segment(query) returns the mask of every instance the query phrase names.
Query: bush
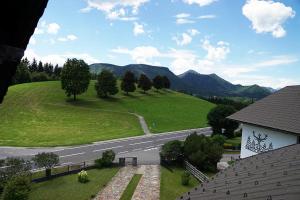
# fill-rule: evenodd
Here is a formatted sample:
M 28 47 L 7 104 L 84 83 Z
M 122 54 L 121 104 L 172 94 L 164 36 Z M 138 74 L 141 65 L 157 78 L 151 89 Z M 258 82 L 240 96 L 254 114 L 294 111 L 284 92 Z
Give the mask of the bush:
M 216 171 L 217 167 L 217 163 L 222 157 L 223 151 L 223 147 L 216 143 L 212 141 L 212 139 L 203 135 L 198 135 L 195 133 L 190 135 L 186 138 L 186 139 L 184 143 L 184 155 L 187 160 L 196 167 L 201 170 Z
M 46 81 L 50 80 L 49 76 L 44 72 L 33 72 L 31 76 L 32 82 L 35 82 Z
M 185 186 L 189 185 L 189 184 L 191 177 L 189 176 L 191 176 L 189 172 L 188 171 L 184 171 L 181 177 L 181 184 Z
M 111 167 L 115 158 L 115 154 L 114 151 L 110 150 L 106 151 L 102 153 L 102 158 L 96 159 L 95 161 L 95 165 L 97 168 L 110 167 Z
M 182 162 L 183 158 L 183 144 L 181 141 L 175 140 L 174 141 L 170 141 L 163 145 L 162 148 L 161 153 L 160 151 L 161 160 L 165 161 L 169 163 L 179 164 Z
M 89 181 L 87 172 L 83 170 L 82 171 L 78 173 L 78 182 L 83 183 L 87 183 Z
M 3 193 L 2 199 L 3 197 L 3 200 L 27 200 L 29 196 L 30 188 L 30 181 L 28 177 L 24 176 L 16 176 L 12 178 L 6 183 Z
M 212 139 L 213 142 L 220 145 L 221 146 L 223 146 L 226 140 L 226 139 L 223 135 L 217 134 L 215 135 L 213 135 L 211 139 Z

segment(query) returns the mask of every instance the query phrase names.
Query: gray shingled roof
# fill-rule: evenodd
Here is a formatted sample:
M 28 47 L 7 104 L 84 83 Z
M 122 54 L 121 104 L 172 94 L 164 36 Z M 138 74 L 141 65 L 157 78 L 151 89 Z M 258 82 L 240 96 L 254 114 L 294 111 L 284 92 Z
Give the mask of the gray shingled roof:
M 289 146 L 263 153 L 237 161 L 234 165 L 218 173 L 210 180 L 193 189 L 189 192 L 177 199 L 180 200 L 218 200 L 222 199 L 231 200 L 247 200 L 251 199 L 264 200 L 300 200 L 300 144 L 296 144 Z
M 289 132 L 293 133 L 300 134 L 300 86 L 288 86 L 261 100 L 243 109 L 228 117 L 230 119 L 242 122 L 271 128 Z

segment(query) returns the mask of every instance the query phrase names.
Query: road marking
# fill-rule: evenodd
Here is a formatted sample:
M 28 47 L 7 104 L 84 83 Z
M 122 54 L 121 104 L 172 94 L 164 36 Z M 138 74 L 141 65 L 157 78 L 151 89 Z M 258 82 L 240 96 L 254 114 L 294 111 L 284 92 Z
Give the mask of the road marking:
M 187 137 L 185 136 L 176 136 L 167 138 L 157 139 L 157 141 L 160 141 L 172 139 L 182 137 Z
M 151 148 L 143 150 L 144 151 L 146 152 L 147 151 L 155 150 L 159 148 L 157 147 L 155 148 Z
M 130 144 L 128 145 L 132 145 L 143 144 L 153 142 L 153 140 L 148 141 L 142 142 Z
M 123 147 L 124 146 L 117 146 L 113 147 L 105 148 L 103 149 L 93 150 L 93 152 L 97 152 L 106 150 L 115 149 Z
M 124 154 L 130 152 L 128 151 L 124 151 L 117 153 L 118 154 Z
M 136 149 L 131 150 L 133 151 L 141 151 L 142 149 L 143 148 L 140 148 Z
M 78 155 L 82 155 L 86 153 L 84 152 L 80 152 L 82 153 L 71 154 L 67 155 L 59 156 L 61 158 L 74 156 Z

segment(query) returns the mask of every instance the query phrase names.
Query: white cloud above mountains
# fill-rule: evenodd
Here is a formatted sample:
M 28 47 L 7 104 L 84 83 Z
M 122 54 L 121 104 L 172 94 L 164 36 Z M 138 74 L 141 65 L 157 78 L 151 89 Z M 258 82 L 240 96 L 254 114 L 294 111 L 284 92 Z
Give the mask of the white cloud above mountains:
M 172 41 L 173 40 L 175 41 L 177 45 L 182 46 L 187 45 L 191 43 L 193 39 L 193 36 L 195 36 L 200 33 L 198 30 L 194 29 L 191 29 L 187 30 L 187 32 L 183 33 L 180 35 L 179 35 L 172 37 Z
M 151 0 L 87 0 L 87 7 L 84 8 L 79 11 L 84 12 L 88 12 L 94 9 L 101 11 L 105 13 L 107 19 L 114 20 L 133 21 L 138 19 L 135 17 L 138 13 L 140 7 L 144 4 L 150 1 Z
M 68 35 L 66 37 L 62 37 L 58 38 L 58 41 L 64 42 L 77 40 L 78 38 L 78 37 L 72 34 Z
M 52 34 L 57 34 L 60 28 L 60 27 L 61 26 L 56 23 L 51 23 L 47 25 L 47 33 Z
M 267 0 L 248 0 L 242 9 L 243 15 L 247 17 L 251 21 L 253 29 L 258 33 L 272 33 L 272 37 L 279 38 L 286 36 L 286 31 L 283 26 L 283 25 L 287 19 L 292 18 L 296 15 L 296 12 L 291 8 L 280 2 L 275 2 L 271 0 L 265 1 Z
M 176 15 L 175 16 L 176 20 L 176 24 L 180 25 L 183 24 L 191 24 L 196 23 L 197 20 L 199 20 L 212 19 L 216 18 L 216 15 L 211 14 L 209 15 L 203 15 L 196 17 L 192 17 L 191 14 L 187 13 L 180 13 Z

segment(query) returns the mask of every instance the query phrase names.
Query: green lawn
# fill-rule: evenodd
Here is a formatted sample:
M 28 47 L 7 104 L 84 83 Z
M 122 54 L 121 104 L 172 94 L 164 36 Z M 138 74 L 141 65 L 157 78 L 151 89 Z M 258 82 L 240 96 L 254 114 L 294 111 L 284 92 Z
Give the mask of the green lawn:
M 134 174 L 133 178 L 131 180 L 127 186 L 120 199 L 121 200 L 131 200 L 135 190 L 142 176 L 142 174 Z
M 236 138 L 228 139 L 226 140 L 225 143 L 230 144 L 234 145 L 232 146 L 237 146 L 241 144 L 241 137 L 234 137 Z
M 70 101 L 65 95 L 58 81 L 52 81 L 48 82 L 41 82 L 16 85 L 9 88 L 8 95 L 4 98 L 4 103 L 0 105 L 0 146 L 56 146 L 81 144 L 104 140 L 141 135 L 143 134 L 141 127 L 136 116 L 129 113 L 136 113 L 143 116 L 148 124 L 151 131 L 156 133 L 161 132 L 192 128 L 203 127 L 207 126 L 206 116 L 209 111 L 214 105 L 206 101 L 190 96 L 172 91 L 160 91 L 162 92 L 151 91 L 146 95 L 138 91 L 129 96 L 127 96 L 120 92 L 113 98 L 107 99 L 100 99 L 96 97 L 96 93 L 94 89 L 95 81 L 92 81 L 88 91 L 82 95 L 78 96 L 78 101 L 74 102 Z
M 184 171 L 184 169 L 178 168 L 173 168 L 173 172 L 169 171 L 169 170 L 163 167 L 161 167 L 161 176 L 160 195 L 160 200 L 174 200 L 179 197 L 186 192 L 187 192 L 200 183 L 192 176 L 191 175 L 191 180 L 189 185 L 184 187 L 181 183 L 181 176 Z
M 90 181 L 84 184 L 77 182 L 77 174 L 65 176 L 41 183 L 37 183 L 33 184 L 32 189 L 29 200 L 52 200 L 56 199 L 67 200 L 90 200 L 92 195 L 96 195 L 111 179 L 117 172 L 119 168 L 112 168 L 108 169 L 102 169 L 100 170 L 96 169 L 92 170 L 88 170 L 88 174 Z

